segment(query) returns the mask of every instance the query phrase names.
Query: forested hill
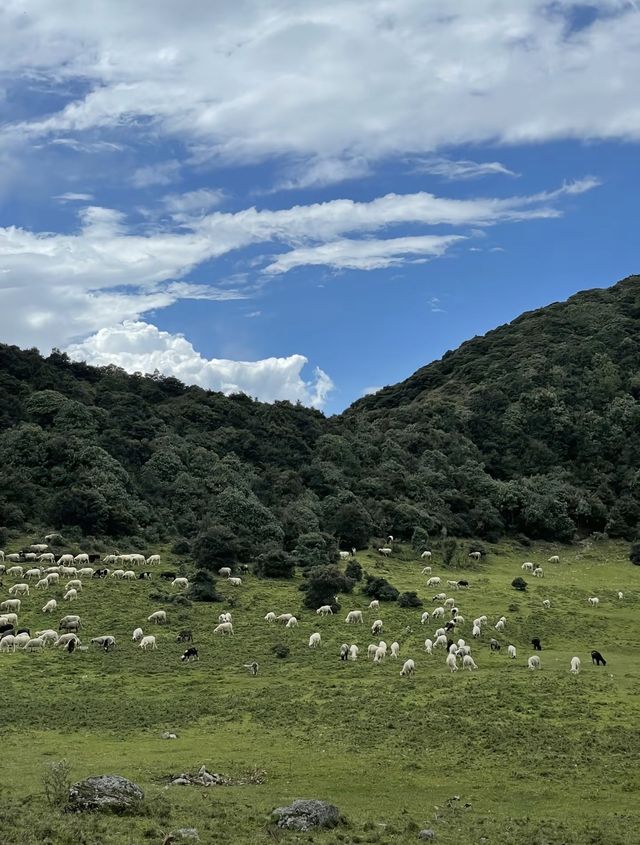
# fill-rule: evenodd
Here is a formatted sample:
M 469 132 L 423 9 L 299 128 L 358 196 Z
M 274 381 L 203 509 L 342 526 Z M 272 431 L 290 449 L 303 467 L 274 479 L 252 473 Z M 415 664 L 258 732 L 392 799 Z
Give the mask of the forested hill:
M 275 563 L 329 560 L 334 536 L 346 547 L 366 545 L 370 537 L 388 533 L 423 546 L 443 533 L 494 539 L 508 533 L 559 540 L 594 531 L 635 538 L 640 517 L 640 277 L 632 277 L 609 289 L 589 291 L 523 316 L 481 338 L 475 338 L 399 384 L 357 402 L 341 416 L 327 419 L 314 410 L 284 402 L 269 405 L 185 386 L 171 378 L 128 375 L 116 367 L 94 368 L 70 361 L 59 352 L 44 359 L 35 352 L 0 345 L 0 525 L 14 531 L 59 527 L 69 534 L 124 538 L 139 544 L 206 535 L 223 556 L 244 560 L 269 547 Z

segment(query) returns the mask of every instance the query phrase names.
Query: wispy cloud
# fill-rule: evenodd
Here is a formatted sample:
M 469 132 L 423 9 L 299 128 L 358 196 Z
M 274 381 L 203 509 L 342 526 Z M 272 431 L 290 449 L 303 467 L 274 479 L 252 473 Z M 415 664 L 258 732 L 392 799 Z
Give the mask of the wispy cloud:
M 131 184 L 137 188 L 146 188 L 154 186 L 166 186 L 176 181 L 181 169 L 181 163 L 175 160 L 162 162 L 137 168 L 133 174 L 131 180 Z
M 516 177 L 520 175 L 499 162 L 477 162 L 469 160 L 455 160 L 437 157 L 422 159 L 414 163 L 413 171 L 435 175 L 451 181 L 458 180 L 470 180 L 493 175 L 502 175 Z
M 94 198 L 92 194 L 88 193 L 83 193 L 68 192 L 58 195 L 53 198 L 61 202 L 91 202 Z

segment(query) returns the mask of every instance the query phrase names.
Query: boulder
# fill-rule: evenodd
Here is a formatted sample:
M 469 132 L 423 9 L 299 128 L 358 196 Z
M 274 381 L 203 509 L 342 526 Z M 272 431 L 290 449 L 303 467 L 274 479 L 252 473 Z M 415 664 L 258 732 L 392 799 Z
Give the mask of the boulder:
M 311 799 L 298 799 L 288 806 L 274 809 L 272 813 L 272 819 L 277 822 L 278 828 L 290 829 L 300 831 L 307 831 L 313 828 L 333 828 L 340 823 L 341 818 L 338 808 L 324 801 Z
M 87 778 L 71 786 L 69 790 L 68 809 L 78 811 L 84 811 L 101 810 L 121 813 L 138 809 L 144 798 L 144 791 L 134 783 L 126 778 L 116 775 L 101 775 Z

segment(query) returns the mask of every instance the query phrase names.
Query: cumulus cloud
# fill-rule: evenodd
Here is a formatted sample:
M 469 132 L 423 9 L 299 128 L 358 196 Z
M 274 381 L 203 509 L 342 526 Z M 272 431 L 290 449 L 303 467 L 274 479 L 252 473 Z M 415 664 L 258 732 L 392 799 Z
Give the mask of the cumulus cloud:
M 65 92 L 60 109 L 14 125 L 6 130 L 27 137 L 77 138 L 92 130 L 115 130 L 122 136 L 174 137 L 189 144 L 194 155 L 243 160 L 288 154 L 318 160 L 428 153 L 454 144 L 483 142 L 518 143 L 564 138 L 640 139 L 640 113 L 632 80 L 640 77 L 640 20 L 635 3 L 612 0 L 592 4 L 593 18 L 576 27 L 573 0 L 459 0 L 453 7 L 449 0 L 323 0 L 282 0 L 276 7 L 260 0 L 240 0 L 232 4 L 198 3 L 188 16 L 179 4 L 144 1 L 114 6 L 105 0 L 72 6 L 35 0 L 28 15 L 20 2 L 7 5 L 0 37 L 0 71 L 6 84 L 35 70 L 51 89 Z M 69 102 L 70 82 L 83 92 Z
M 312 378 L 305 380 L 301 372 L 309 362 L 305 356 L 297 354 L 282 358 L 274 357 L 251 362 L 220 359 L 208 359 L 201 356 L 184 336 L 161 331 L 155 326 L 142 321 L 126 321 L 120 325 L 102 329 L 82 342 L 70 345 L 66 350 L 72 359 L 86 361 L 97 366 L 115 364 L 130 372 L 152 373 L 157 370 L 165 375 L 172 375 L 186 383 L 229 394 L 241 392 L 267 402 L 286 399 L 293 402 L 298 402 L 321 409 L 334 386 L 330 377 L 320 367 L 315 367 Z

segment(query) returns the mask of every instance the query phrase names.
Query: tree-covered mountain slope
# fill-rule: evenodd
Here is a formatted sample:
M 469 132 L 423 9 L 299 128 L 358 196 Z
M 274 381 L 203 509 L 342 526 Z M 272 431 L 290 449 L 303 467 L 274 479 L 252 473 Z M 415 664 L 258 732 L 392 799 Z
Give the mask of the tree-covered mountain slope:
M 129 375 L 115 367 L 95 368 L 70 361 L 60 352 L 43 359 L 36 351 L 0 346 L 0 525 L 14 530 L 45 526 L 100 537 L 137 537 L 145 542 L 200 535 L 225 558 L 247 559 L 269 548 L 275 568 L 300 560 L 321 562 L 334 555 L 334 537 L 345 547 L 366 545 L 370 537 L 390 533 L 425 545 L 443 532 L 494 539 L 507 533 L 561 540 L 596 531 L 627 537 L 636 536 L 640 512 L 640 277 L 631 277 L 608 289 L 588 291 L 531 313 L 467 343 L 402 382 L 359 401 L 340 416 L 328 419 L 316 411 L 282 401 L 269 406 L 242 396 L 228 397 L 157 376 Z

